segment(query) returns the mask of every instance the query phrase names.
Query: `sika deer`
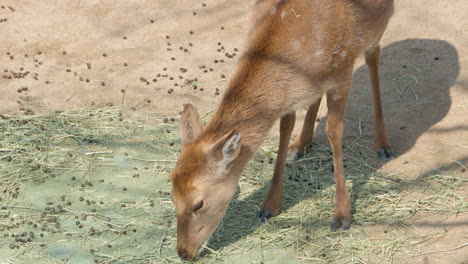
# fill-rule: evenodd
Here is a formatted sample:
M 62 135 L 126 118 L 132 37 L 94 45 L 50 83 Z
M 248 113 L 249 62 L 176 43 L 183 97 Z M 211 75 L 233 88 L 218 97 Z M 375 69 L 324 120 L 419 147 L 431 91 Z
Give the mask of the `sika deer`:
M 176 208 L 177 219 L 178 255 L 185 260 L 194 259 L 201 251 L 221 221 L 236 190 L 240 176 L 246 164 L 257 150 L 276 120 L 280 118 L 280 143 L 271 186 L 258 214 L 262 221 L 278 214 L 283 194 L 283 176 L 289 141 L 295 122 L 295 110 L 305 106 L 309 106 L 301 134 L 289 148 L 292 157 L 298 159 L 312 140 L 315 118 L 323 94 L 327 94 L 328 118 L 326 132 L 333 150 L 334 173 L 336 181 L 335 211 L 331 227 L 333 231 L 341 226 L 346 230 L 351 224 L 350 202 L 345 184 L 342 156 L 342 136 L 345 104 L 351 84 L 354 61 L 363 52 L 369 69 L 374 102 L 375 140 L 379 159 L 393 158 L 383 119 L 379 87 L 378 67 L 379 63 L 379 41 L 386 27 L 393 10 L 393 0 L 259 0 L 255 5 L 253 26 L 243 55 L 239 60 L 237 69 L 214 115 L 204 129 L 196 109 L 190 104 L 185 105 L 180 124 L 183 147 L 177 164 L 170 176 L 172 183 L 172 198 Z

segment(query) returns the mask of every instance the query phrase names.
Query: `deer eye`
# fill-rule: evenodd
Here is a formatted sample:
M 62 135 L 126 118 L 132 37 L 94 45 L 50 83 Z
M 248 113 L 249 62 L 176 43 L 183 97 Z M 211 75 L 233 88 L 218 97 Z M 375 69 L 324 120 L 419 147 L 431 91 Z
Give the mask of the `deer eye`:
M 200 201 L 196 204 L 195 205 L 193 208 L 193 212 L 195 212 L 203 207 L 204 202 L 203 201 L 202 199 L 201 201 Z

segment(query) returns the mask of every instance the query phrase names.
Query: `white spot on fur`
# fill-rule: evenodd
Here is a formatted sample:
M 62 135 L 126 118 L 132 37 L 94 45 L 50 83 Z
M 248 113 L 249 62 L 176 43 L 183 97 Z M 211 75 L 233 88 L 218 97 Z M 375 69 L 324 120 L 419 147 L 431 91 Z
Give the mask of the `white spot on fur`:
M 284 20 L 284 18 L 285 18 L 287 14 L 285 10 L 282 10 L 281 15 L 281 19 Z
M 325 52 L 321 49 L 317 49 L 314 53 L 315 56 L 317 57 L 321 57 L 324 53 Z
M 347 52 L 345 51 L 344 50 L 341 54 L 341 57 L 345 58 L 347 56 Z
M 301 45 L 300 41 L 296 40 L 295 39 L 292 43 L 292 48 L 296 50 L 301 50 Z
M 334 54 L 338 54 L 339 53 L 341 48 L 339 47 L 341 46 L 335 46 L 333 53 Z

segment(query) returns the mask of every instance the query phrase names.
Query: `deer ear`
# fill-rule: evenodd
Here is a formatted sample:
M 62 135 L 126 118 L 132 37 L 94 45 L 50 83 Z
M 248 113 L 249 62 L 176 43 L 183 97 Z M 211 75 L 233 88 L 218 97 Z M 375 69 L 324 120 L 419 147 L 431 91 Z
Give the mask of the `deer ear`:
M 201 134 L 203 129 L 203 125 L 200 116 L 195 108 L 192 104 L 185 104 L 184 109 L 181 116 L 181 119 L 179 124 L 179 128 L 182 140 L 182 145 L 190 144 L 196 140 Z
M 216 143 L 214 144 L 214 148 L 215 154 L 218 158 L 218 174 L 222 175 L 227 165 L 237 158 L 240 152 L 241 146 L 241 136 L 239 131 L 235 130 L 223 137 Z
M 224 143 L 222 150 L 223 160 L 229 160 L 229 162 L 235 159 L 238 155 L 240 151 L 241 141 L 240 133 L 236 130 L 232 132 L 231 132 Z

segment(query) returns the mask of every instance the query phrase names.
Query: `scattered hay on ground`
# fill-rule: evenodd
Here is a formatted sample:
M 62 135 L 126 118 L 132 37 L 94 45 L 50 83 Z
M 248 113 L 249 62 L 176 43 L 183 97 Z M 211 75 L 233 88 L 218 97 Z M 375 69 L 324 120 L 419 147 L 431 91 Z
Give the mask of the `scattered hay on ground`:
M 175 252 L 176 236 L 176 221 L 167 178 L 176 160 L 180 145 L 176 123 L 160 119 L 149 122 L 148 118 L 134 114 L 123 117 L 118 108 L 84 109 L 62 112 L 51 112 L 37 115 L 13 117 L 0 121 L 0 188 L 1 194 L 0 229 L 2 236 L 0 260 L 9 263 L 55 263 L 163 263 L 180 262 Z M 333 212 L 334 190 L 333 167 L 330 148 L 316 143 L 305 158 L 292 164 L 286 170 L 285 194 L 281 214 L 262 224 L 254 216 L 268 189 L 275 157 L 276 142 L 266 142 L 244 172 L 239 189 L 220 227 L 213 237 L 200 263 L 279 263 L 312 262 L 365 263 L 369 262 L 402 263 L 410 256 L 425 253 L 424 247 L 446 234 L 440 233 L 421 235 L 414 231 L 412 221 L 423 215 L 433 215 L 441 218 L 468 213 L 465 200 L 458 188 L 466 180 L 447 172 L 435 174 L 416 180 L 407 180 L 403 173 L 388 175 L 380 173 L 374 164 L 373 145 L 360 136 L 344 149 L 347 181 L 355 211 L 352 229 L 348 232 L 330 232 L 329 225 Z

